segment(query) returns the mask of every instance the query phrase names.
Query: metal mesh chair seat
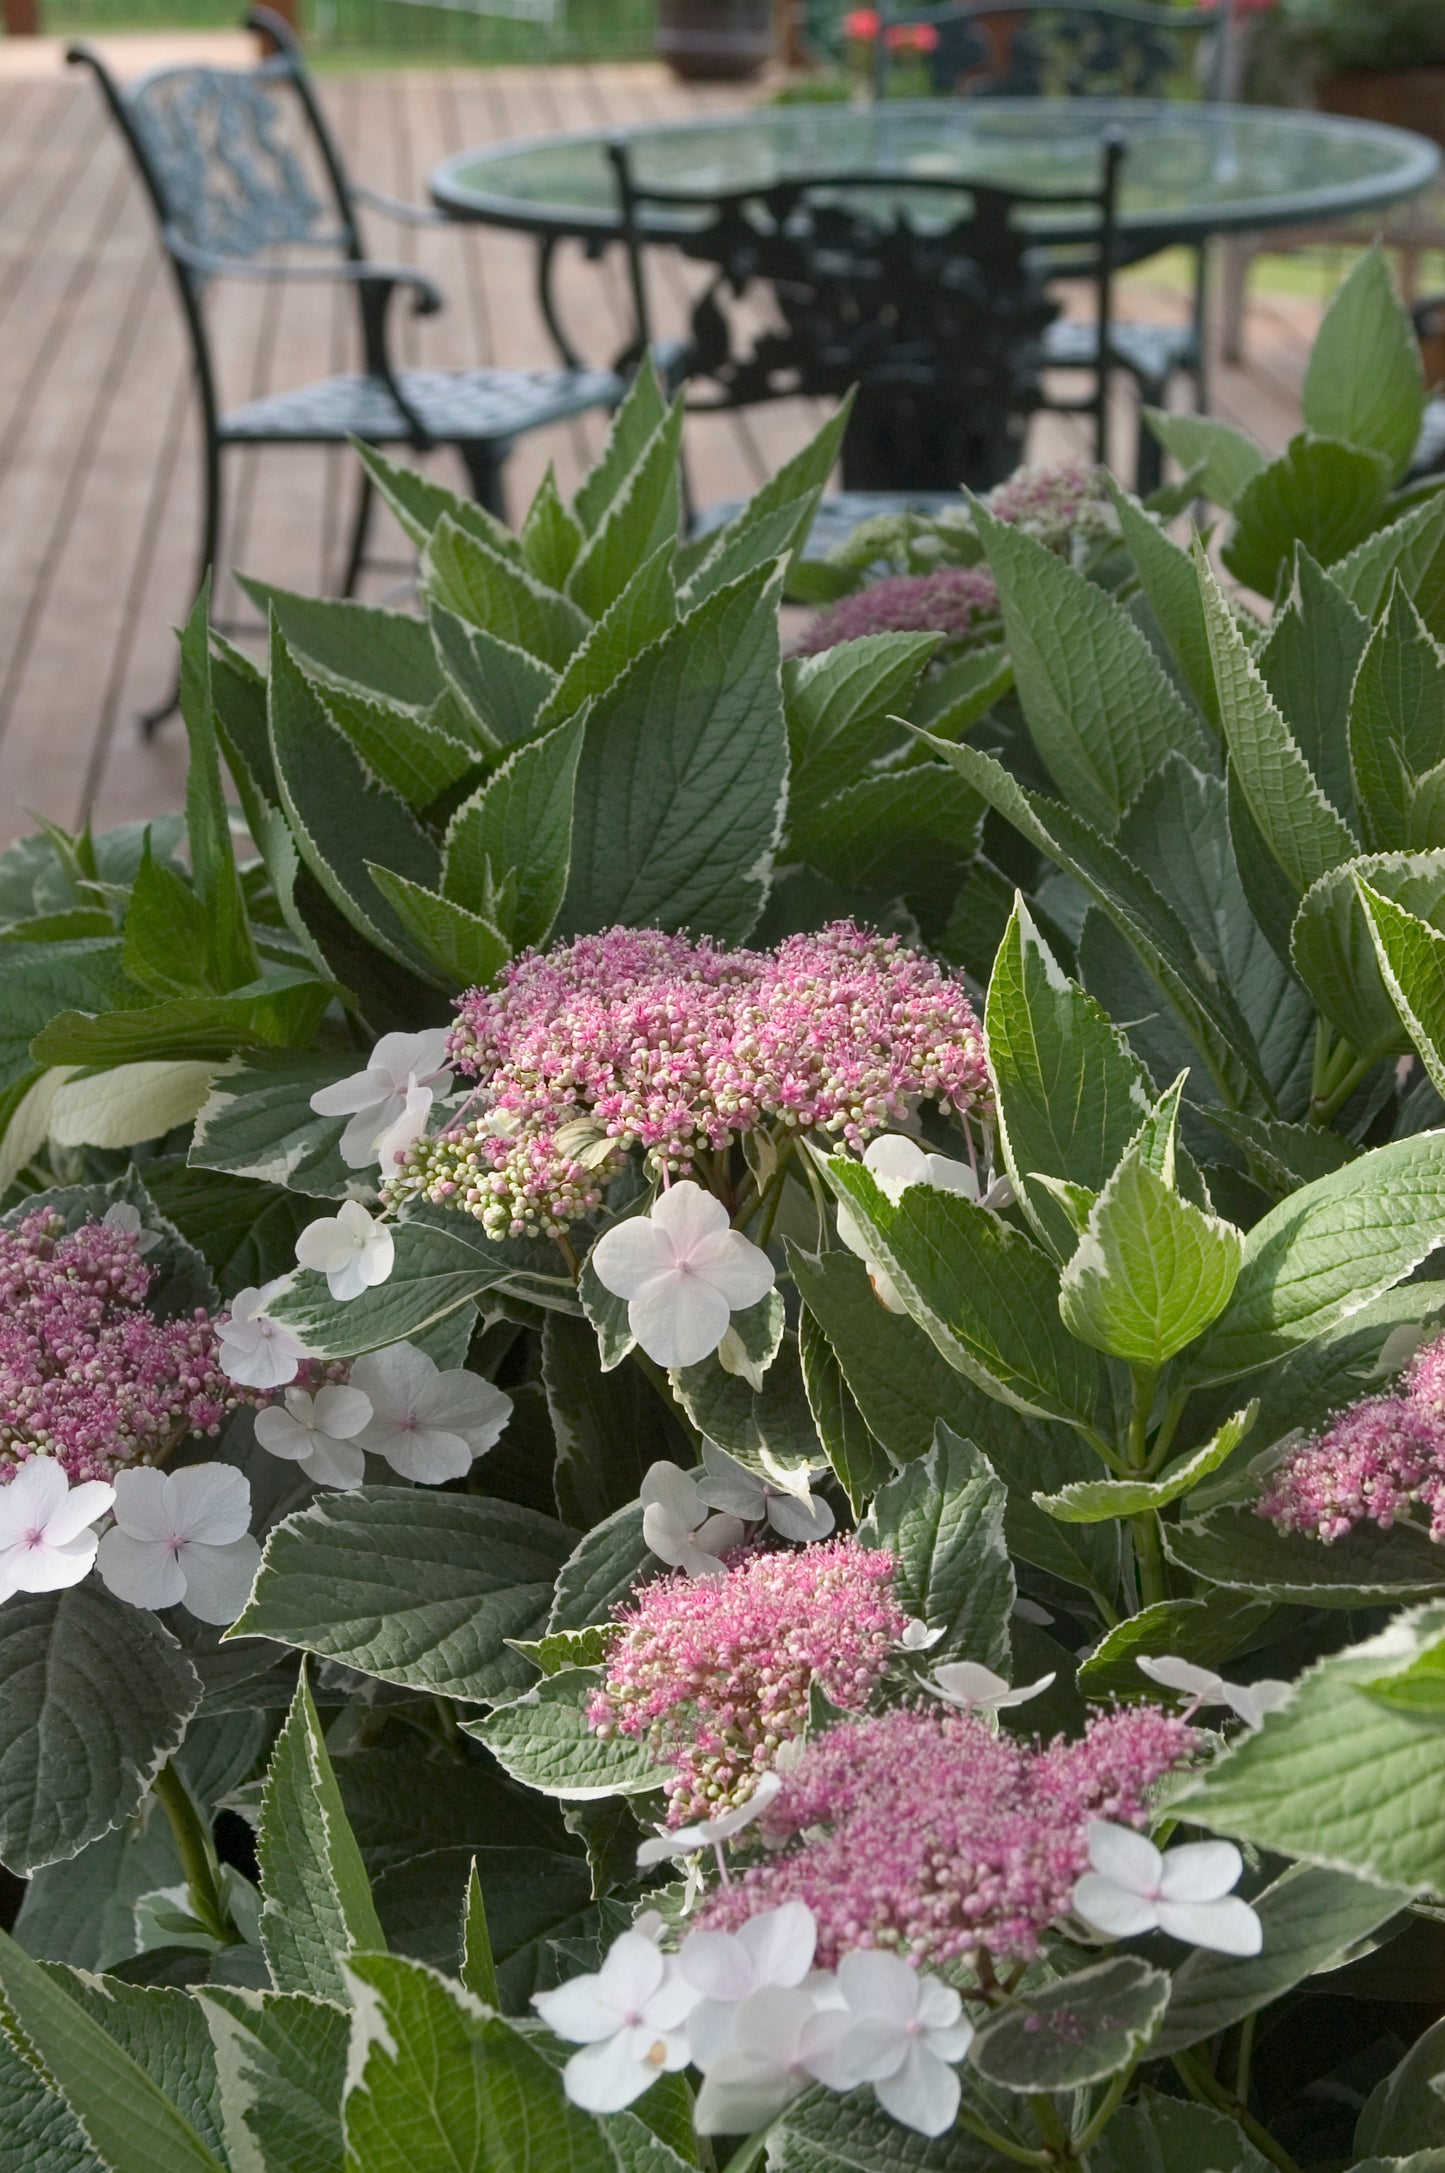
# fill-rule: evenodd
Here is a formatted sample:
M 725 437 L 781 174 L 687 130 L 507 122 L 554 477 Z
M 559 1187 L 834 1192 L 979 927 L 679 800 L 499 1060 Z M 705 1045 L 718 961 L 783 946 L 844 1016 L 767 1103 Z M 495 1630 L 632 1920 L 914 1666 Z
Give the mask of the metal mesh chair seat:
M 1170 325 L 1152 322 L 1116 322 L 1111 327 L 1111 349 L 1114 360 L 1148 388 L 1162 388 L 1175 372 L 1197 367 L 1199 346 L 1197 330 L 1192 324 Z M 1089 369 L 1096 367 L 1098 350 L 1097 328 L 1094 323 L 1058 318 L 1044 333 L 1044 366 Z
M 472 371 L 398 370 L 397 387 L 428 437 L 441 444 L 504 439 L 620 400 L 625 386 L 615 373 L 603 369 L 505 371 L 483 369 Z M 276 443 L 332 442 L 353 436 L 371 443 L 414 442 L 416 425 L 402 412 L 383 379 L 359 373 L 346 373 L 255 400 L 221 415 L 220 435 L 229 442 Z

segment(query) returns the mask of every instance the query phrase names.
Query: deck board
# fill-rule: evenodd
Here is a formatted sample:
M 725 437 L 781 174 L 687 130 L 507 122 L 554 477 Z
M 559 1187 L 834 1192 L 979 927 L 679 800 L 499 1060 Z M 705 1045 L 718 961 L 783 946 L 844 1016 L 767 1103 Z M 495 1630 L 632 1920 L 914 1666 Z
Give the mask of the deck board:
M 199 523 L 199 435 L 179 317 L 146 204 L 86 78 L 0 82 L 0 842 L 29 827 L 28 809 L 70 824 L 143 816 L 179 802 L 185 743 L 175 722 L 143 746 L 134 719 L 170 682 L 176 625 L 191 601 Z M 323 78 L 322 93 L 357 177 L 419 203 L 430 167 L 457 147 L 517 135 L 633 124 L 729 108 L 738 96 L 720 87 L 685 89 L 655 65 L 592 65 L 348 74 Z M 535 300 L 533 245 L 524 237 L 475 228 L 411 229 L 369 217 L 372 250 L 434 276 L 449 299 L 441 317 L 397 319 L 405 360 L 440 366 L 537 364 L 553 359 Z M 230 455 L 219 611 L 256 623 L 229 571 L 234 566 L 281 585 L 317 591 L 339 577 L 356 479 L 344 450 L 264 451 Z M 319 288 L 260 289 L 235 283 L 214 296 L 230 399 L 352 365 L 353 327 L 345 297 Z M 1312 303 L 1269 296 L 1251 303 L 1247 367 L 1215 370 L 1214 410 L 1277 448 L 1297 425 L 1303 361 L 1318 312 Z M 740 416 L 689 420 L 686 453 L 698 501 L 754 489 L 824 418 L 821 403 L 794 399 Z M 565 316 L 580 348 L 608 360 L 628 334 L 631 312 L 619 259 L 588 265 L 574 250 L 559 281 Z M 510 506 L 522 509 L 550 461 L 569 492 L 601 445 L 604 419 L 592 415 L 523 441 L 508 476 Z M 676 258 L 654 266 L 652 296 L 660 331 L 678 327 L 698 273 Z M 1077 424 L 1043 417 L 1029 445 L 1038 460 L 1084 448 Z M 1128 280 L 1122 306 L 1152 314 L 1181 307 L 1179 294 Z M 1121 393 L 1117 440 L 1126 474 L 1134 420 Z M 379 546 L 402 559 L 400 532 L 379 523 Z M 379 597 L 399 576 L 379 570 L 366 593 Z M 435 455 L 437 473 L 456 481 L 452 455 Z

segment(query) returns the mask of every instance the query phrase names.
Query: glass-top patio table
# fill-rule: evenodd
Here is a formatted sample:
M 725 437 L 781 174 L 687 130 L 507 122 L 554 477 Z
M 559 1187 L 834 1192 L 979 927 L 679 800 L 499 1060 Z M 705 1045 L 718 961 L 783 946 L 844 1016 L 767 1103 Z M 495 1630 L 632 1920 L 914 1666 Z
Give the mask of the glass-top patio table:
M 1385 206 L 1425 189 L 1440 168 L 1441 152 L 1423 137 L 1381 125 L 1292 110 L 1113 99 L 979 99 L 902 101 L 868 106 L 822 104 L 766 108 L 727 118 L 629 129 L 628 141 L 637 184 L 718 193 L 845 172 L 898 183 L 903 196 L 910 176 L 1060 192 L 1095 187 L 1105 132 L 1121 129 L 1127 146 L 1119 222 L 1130 257 L 1228 230 L 1263 230 L 1310 224 Z M 434 171 L 430 185 L 435 204 L 452 215 L 554 236 L 605 237 L 620 233 L 621 219 L 605 131 L 504 142 L 454 155 Z M 641 224 L 658 235 L 677 230 L 679 218 L 642 208 Z M 1077 239 L 1078 228 L 1040 225 L 1042 241 Z
M 930 277 L 947 286 L 946 250 L 931 258 L 925 237 L 967 216 L 972 187 L 1021 192 L 1035 198 L 1098 193 L 1105 140 L 1120 135 L 1125 146 L 1115 243 L 1116 263 L 1136 262 L 1174 244 L 1199 244 L 1215 234 L 1306 226 L 1381 208 L 1427 188 L 1441 167 L 1440 149 L 1422 137 L 1386 126 L 1297 110 L 1115 98 L 1032 99 L 981 98 L 774 107 L 719 118 L 637 128 L 626 133 L 638 235 L 712 262 L 733 281 L 755 252 L 740 250 L 725 204 L 743 193 L 825 184 L 824 195 L 864 233 L 900 229 L 925 238 L 907 306 L 927 315 Z M 607 132 L 500 143 L 454 155 L 430 176 L 433 201 L 451 216 L 533 232 L 542 240 L 540 292 L 549 323 L 566 348 L 551 290 L 555 248 L 568 236 L 597 247 L 623 234 L 624 225 Z M 923 487 L 955 456 L 924 449 L 912 459 L 916 474 L 895 474 L 900 443 L 929 447 L 931 412 L 948 441 L 948 412 L 961 413 L 967 346 L 923 339 L 934 359 L 915 371 L 910 423 L 901 427 L 884 387 L 877 430 L 864 416 L 871 399 L 866 375 L 845 448 L 845 478 L 868 487 Z M 1099 209 L 1042 202 L 1017 206 L 1018 226 L 1030 252 L 1056 270 L 1078 263 Z M 827 393 L 844 389 L 804 368 L 791 377 L 795 389 Z M 649 204 L 648 189 L 692 197 L 694 204 Z M 934 487 L 957 488 L 958 473 L 939 473 Z

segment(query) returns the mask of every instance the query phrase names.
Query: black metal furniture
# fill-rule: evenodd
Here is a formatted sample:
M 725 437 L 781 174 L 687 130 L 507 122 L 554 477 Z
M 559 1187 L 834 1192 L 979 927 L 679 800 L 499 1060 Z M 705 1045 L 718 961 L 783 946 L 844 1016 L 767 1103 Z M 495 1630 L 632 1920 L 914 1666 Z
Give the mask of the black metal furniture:
M 502 513 L 502 468 L 518 435 L 592 408 L 616 405 L 624 388 L 616 372 L 572 366 L 534 371 L 403 369 L 393 363 L 388 320 L 395 295 L 407 294 L 416 315 L 436 313 L 443 299 L 433 282 L 409 267 L 373 260 L 365 252 L 357 215 L 363 203 L 415 224 L 432 224 L 440 215 L 365 190 L 349 179 L 288 24 L 260 6 L 245 18 L 272 50 L 251 72 L 188 65 L 159 71 L 130 86 L 120 85 L 94 50 L 76 44 L 68 58 L 91 68 L 143 179 L 160 226 L 192 347 L 204 432 L 204 504 L 197 584 L 216 560 L 222 522 L 222 453 L 234 446 L 330 444 L 357 438 L 370 443 L 457 448 L 480 502 Z M 207 289 L 220 276 L 262 281 L 346 282 L 357 298 L 362 368 L 222 409 L 205 304 Z M 350 595 L 365 562 L 373 497 L 363 476 L 342 589 Z M 175 692 L 141 720 L 147 734 L 175 708 Z M 273 251 L 314 250 L 316 262 L 276 262 Z
M 703 412 L 737 408 L 801 393 L 837 397 L 856 384 L 857 398 L 841 456 L 845 491 L 886 491 L 992 485 L 1019 464 L 1029 414 L 1041 404 L 1045 335 L 1058 310 L 1046 289 L 1053 265 L 1028 223 L 1042 214 L 1079 221 L 1078 263 L 1095 288 L 1099 336 L 1092 384 L 1075 409 L 1092 417 L 1098 458 L 1107 459 L 1112 303 L 1122 138 L 1106 135 L 1094 188 L 1047 192 L 911 175 L 903 192 L 865 172 L 842 172 L 717 192 L 639 183 L 627 140 L 610 142 L 640 341 L 652 338 L 644 251 L 659 219 L 669 221 L 671 245 L 714 269 L 692 312 L 685 375 L 708 390 L 690 405 Z M 740 325 L 734 303 L 761 283 L 771 290 L 778 322 L 760 330 Z
M 955 0 L 893 16 L 883 0 L 877 46 L 876 88 L 885 95 L 895 49 L 889 32 L 929 33 L 924 62 L 934 94 L 974 97 L 1154 97 L 1191 92 L 1217 101 L 1230 93 L 1232 5 L 1186 9 L 1148 4 L 1148 0 Z M 1191 314 L 1187 324 L 1124 320 L 1113 326 L 1114 359 L 1137 386 L 1140 406 L 1167 406 L 1170 386 L 1178 376 L 1190 381 L 1196 411 L 1207 411 L 1208 257 L 1202 242 L 1194 248 Z M 1092 371 L 1097 363 L 1095 326 L 1060 316 L 1046 334 L 1046 365 L 1055 371 Z M 1163 451 L 1140 417 L 1136 454 L 1136 487 L 1145 494 L 1158 486 Z

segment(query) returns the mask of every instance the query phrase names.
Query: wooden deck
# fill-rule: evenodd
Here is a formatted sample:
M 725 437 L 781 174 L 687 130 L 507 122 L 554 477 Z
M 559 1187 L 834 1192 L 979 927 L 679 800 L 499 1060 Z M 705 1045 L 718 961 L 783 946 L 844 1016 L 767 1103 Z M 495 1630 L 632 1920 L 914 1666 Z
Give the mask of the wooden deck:
M 175 624 L 190 604 L 198 513 L 198 436 L 179 318 L 147 207 L 88 81 L 57 74 L 16 81 L 0 66 L 0 842 L 30 827 L 30 809 L 67 823 L 122 821 L 180 803 L 184 737 L 174 721 L 148 747 L 138 740 L 134 718 L 167 684 Z M 429 169 L 447 152 L 481 141 L 561 129 L 626 124 L 736 103 L 736 93 L 685 91 L 653 65 L 332 75 L 322 89 L 357 177 L 420 201 Z M 553 359 L 532 298 L 532 250 L 525 238 L 477 230 L 413 231 L 371 222 L 376 253 L 415 262 L 440 280 L 450 301 L 443 316 L 404 328 L 407 361 L 525 365 Z M 225 562 L 278 584 L 315 591 L 336 581 L 354 478 L 345 452 L 269 451 L 231 456 Z M 234 287 L 215 296 L 232 398 L 347 367 L 350 323 L 341 303 L 315 290 Z M 1311 304 L 1269 302 L 1252 310 L 1249 367 L 1216 373 L 1215 409 L 1276 447 L 1297 427 L 1299 381 L 1315 314 Z M 792 402 L 725 421 L 689 423 L 690 472 L 700 502 L 754 488 L 822 417 L 809 403 Z M 629 320 L 617 265 L 578 269 L 565 289 L 570 315 L 599 360 L 619 346 Z M 512 504 L 523 506 L 550 458 L 566 491 L 600 444 L 600 422 L 593 418 L 525 441 L 511 467 Z M 1155 313 L 1183 302 L 1136 279 L 1127 282 L 1125 308 Z M 1053 458 L 1070 447 L 1067 423 L 1040 423 L 1031 457 Z M 223 578 L 219 608 L 240 615 L 244 599 Z

